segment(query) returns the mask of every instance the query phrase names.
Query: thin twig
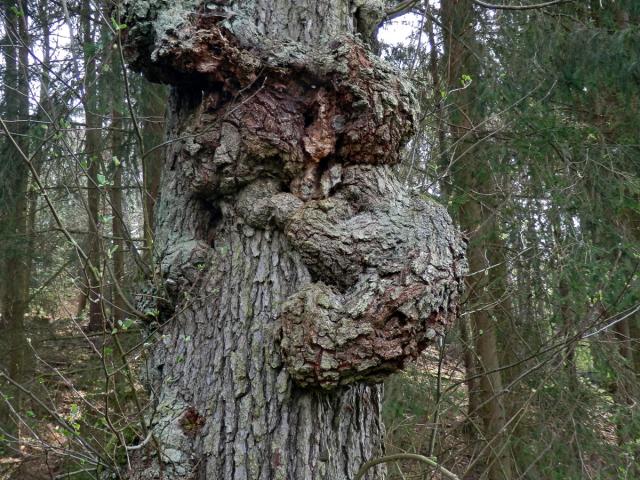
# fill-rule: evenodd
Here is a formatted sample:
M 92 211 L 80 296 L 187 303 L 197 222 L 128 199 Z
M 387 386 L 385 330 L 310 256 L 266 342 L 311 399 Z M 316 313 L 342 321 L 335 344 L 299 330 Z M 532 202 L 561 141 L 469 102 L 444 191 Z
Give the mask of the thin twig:
M 485 2 L 481 0 L 473 0 L 473 3 L 482 7 L 491 9 L 510 10 L 525 10 L 538 9 L 560 4 L 567 3 L 573 0 L 554 0 L 538 4 L 528 5 L 506 5 L 492 4 Z
M 398 460 L 413 460 L 430 465 L 432 467 L 440 472 L 446 477 L 452 480 L 461 480 L 458 476 L 437 463 L 434 459 L 417 454 L 405 453 L 396 454 L 385 456 L 370 460 L 364 464 L 355 476 L 354 480 L 361 480 L 369 469 L 374 466 L 383 463 L 394 462 Z

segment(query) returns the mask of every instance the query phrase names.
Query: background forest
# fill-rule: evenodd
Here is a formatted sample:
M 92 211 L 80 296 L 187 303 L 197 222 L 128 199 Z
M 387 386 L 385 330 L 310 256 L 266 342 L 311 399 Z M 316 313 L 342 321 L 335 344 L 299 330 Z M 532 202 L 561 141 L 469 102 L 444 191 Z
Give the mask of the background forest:
M 444 204 L 469 239 L 467 288 L 460 318 L 443 343 L 428 349 L 415 365 L 385 383 L 386 453 L 415 453 L 433 458 L 463 479 L 640 479 L 640 35 L 640 3 L 636 0 L 506 1 L 496 6 L 479 0 L 388 2 L 388 16 L 379 34 L 380 54 L 413 80 L 423 109 L 417 136 L 408 146 L 398 173 L 416 196 L 434 197 Z M 114 3 L 101 0 L 4 0 L 1 5 L 0 100 L 0 479 L 96 478 L 105 471 L 120 479 L 134 445 L 146 436 L 143 419 L 148 399 L 137 377 L 154 328 L 136 320 L 144 307 L 139 295 L 157 273 L 152 265 L 154 218 L 164 140 L 167 87 L 150 83 L 124 68 L 121 36 L 128 26 L 120 23 Z M 441 478 L 427 467 L 404 460 L 388 466 L 389 479 Z

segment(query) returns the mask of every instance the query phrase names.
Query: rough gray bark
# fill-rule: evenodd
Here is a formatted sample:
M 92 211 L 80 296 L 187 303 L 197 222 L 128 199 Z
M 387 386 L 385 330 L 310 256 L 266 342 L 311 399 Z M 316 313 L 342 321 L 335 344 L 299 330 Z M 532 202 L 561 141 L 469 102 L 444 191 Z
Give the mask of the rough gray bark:
M 455 317 L 464 264 L 464 244 L 442 206 L 410 197 L 386 166 L 398 162 L 400 149 L 412 134 L 415 109 L 410 86 L 370 53 L 354 32 L 368 39 L 381 13 L 382 2 L 336 0 L 176 2 L 131 1 L 128 5 L 126 51 L 132 66 L 154 80 L 174 84 L 169 113 L 169 139 L 157 214 L 156 243 L 159 272 L 173 308 L 151 352 L 147 377 L 157 405 L 151 422 L 155 438 L 136 460 L 135 478 L 170 478 L 247 479 L 352 479 L 363 462 L 382 453 L 381 387 L 375 383 L 416 356 Z M 384 477 L 382 466 L 368 474 L 369 479 Z

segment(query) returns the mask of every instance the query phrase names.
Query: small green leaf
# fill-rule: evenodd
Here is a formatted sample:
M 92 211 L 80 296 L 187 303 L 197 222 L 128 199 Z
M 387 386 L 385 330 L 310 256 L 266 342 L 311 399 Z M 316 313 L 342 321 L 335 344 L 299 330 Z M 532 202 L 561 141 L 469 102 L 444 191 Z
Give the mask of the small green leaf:
M 118 245 L 114 245 L 114 246 L 110 248 L 107 252 L 107 256 L 110 260 L 112 258 L 114 253 L 118 250 L 119 246 Z
M 123 30 L 127 28 L 127 26 L 128 25 L 119 23 L 116 19 L 112 17 L 111 20 L 112 25 L 114 29 L 114 30 L 119 31 Z
M 118 323 L 119 325 L 123 331 L 127 331 L 129 328 L 135 324 L 134 320 L 130 319 L 131 318 L 127 318 L 123 321 L 119 320 Z

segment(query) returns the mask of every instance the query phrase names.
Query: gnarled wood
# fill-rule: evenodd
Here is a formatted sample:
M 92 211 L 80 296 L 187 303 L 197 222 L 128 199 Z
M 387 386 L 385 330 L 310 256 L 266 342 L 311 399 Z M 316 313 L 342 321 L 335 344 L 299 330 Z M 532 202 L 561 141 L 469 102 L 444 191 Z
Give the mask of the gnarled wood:
M 442 206 L 410 197 L 386 166 L 399 162 L 400 150 L 412 133 L 416 109 L 410 86 L 368 51 L 356 32 L 367 38 L 382 13 L 382 2 L 335 0 L 174 2 L 129 0 L 126 12 L 127 33 L 126 50 L 131 65 L 154 80 L 173 84 L 168 149 L 157 213 L 156 244 L 159 271 L 175 315 L 164 327 L 149 357 L 148 380 L 156 405 L 151 427 L 161 451 L 159 462 L 151 449 L 140 449 L 133 478 L 166 478 L 253 479 L 351 479 L 366 460 L 382 454 L 381 388 L 374 383 L 413 357 L 455 317 L 464 265 L 464 245 Z M 382 465 L 367 474 L 370 479 L 383 477 Z

